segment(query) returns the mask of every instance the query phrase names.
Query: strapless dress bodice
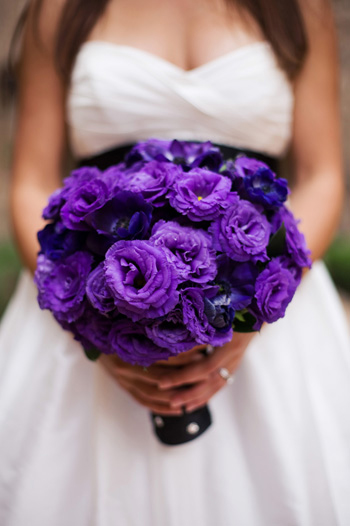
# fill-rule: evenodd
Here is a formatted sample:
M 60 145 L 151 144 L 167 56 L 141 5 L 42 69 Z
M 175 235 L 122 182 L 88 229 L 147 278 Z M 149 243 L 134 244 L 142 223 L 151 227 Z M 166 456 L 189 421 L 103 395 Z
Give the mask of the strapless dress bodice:
M 289 144 L 291 136 L 294 98 L 292 85 L 285 73 L 279 66 L 271 45 L 266 41 L 252 42 L 191 70 L 187 71 L 158 56 L 137 48 L 103 41 L 88 41 L 82 45 L 76 57 L 67 98 L 67 123 L 72 150 L 76 157 L 87 157 L 116 146 L 131 143 L 153 137 L 186 140 L 210 140 L 214 142 L 259 151 L 278 157 L 283 156 Z

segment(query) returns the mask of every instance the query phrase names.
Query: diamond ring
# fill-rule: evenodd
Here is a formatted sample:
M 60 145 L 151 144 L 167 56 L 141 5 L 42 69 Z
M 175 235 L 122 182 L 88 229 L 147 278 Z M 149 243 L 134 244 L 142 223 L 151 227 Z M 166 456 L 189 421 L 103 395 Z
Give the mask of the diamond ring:
M 219 374 L 227 383 L 231 385 L 234 381 L 234 375 L 230 374 L 230 373 L 225 367 L 219 369 Z

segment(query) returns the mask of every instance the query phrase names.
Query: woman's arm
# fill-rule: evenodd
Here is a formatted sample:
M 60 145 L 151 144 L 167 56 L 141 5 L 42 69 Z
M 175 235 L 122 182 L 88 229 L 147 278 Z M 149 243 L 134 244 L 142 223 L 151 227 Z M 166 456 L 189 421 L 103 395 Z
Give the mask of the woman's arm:
M 51 0 L 43 3 L 39 24 L 39 35 L 34 36 L 33 7 L 31 8 L 24 32 L 19 68 L 19 93 L 12 173 L 11 196 L 11 213 L 14 232 L 24 264 L 33 271 L 36 266 L 36 257 L 39 249 L 35 233 L 44 226 L 40 215 L 50 193 L 61 184 L 61 166 L 65 144 L 64 99 L 64 87 L 54 68 L 53 55 L 55 31 L 64 0 Z M 38 41 L 38 36 L 42 41 L 42 45 Z
M 336 30 L 330 0 L 308 0 L 302 4 L 310 46 L 310 51 L 303 69 L 295 82 L 295 103 L 293 137 L 291 146 L 296 184 L 291 196 L 291 207 L 296 217 L 301 219 L 300 228 L 305 235 L 313 260 L 320 258 L 328 247 L 335 233 L 341 214 L 344 191 L 344 171 L 342 155 L 341 125 L 339 95 L 339 67 Z

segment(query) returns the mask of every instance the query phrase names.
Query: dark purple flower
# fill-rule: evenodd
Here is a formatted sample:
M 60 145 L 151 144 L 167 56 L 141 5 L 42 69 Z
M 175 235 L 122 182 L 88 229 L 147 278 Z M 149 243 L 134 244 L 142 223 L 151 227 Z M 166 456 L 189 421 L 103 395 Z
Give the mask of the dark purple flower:
M 266 250 L 269 241 L 270 233 L 270 226 L 265 216 L 257 211 L 254 205 L 247 201 L 240 199 L 236 196 L 235 200 L 231 201 L 230 205 L 222 214 L 209 228 L 214 240 L 214 247 L 218 250 L 220 250 L 233 260 L 242 262 L 249 261 L 268 261 Z
M 142 161 L 148 162 L 154 160 L 165 162 L 170 162 L 176 165 L 181 165 L 186 171 L 191 168 L 200 167 L 206 167 L 213 171 L 218 171 L 222 163 L 222 156 L 219 148 L 213 146 L 211 142 L 198 142 L 173 140 L 171 141 L 155 139 L 150 139 L 145 142 L 141 142 L 134 146 L 131 151 L 127 154 L 126 159 L 127 166 L 131 166 L 135 163 Z
M 41 247 L 41 251 L 50 259 L 55 260 L 65 257 L 81 249 L 84 245 L 85 241 L 85 237 L 84 233 L 70 230 L 65 228 L 63 224 L 59 222 L 55 222 L 46 225 L 42 230 L 38 232 L 37 236 Z
M 297 284 L 292 273 L 288 269 L 283 267 L 278 259 L 270 261 L 266 267 L 257 278 L 255 287 L 256 289 L 255 295 L 256 301 L 256 305 L 253 311 L 260 320 L 270 323 L 284 317 L 286 308 L 292 299 L 297 288 Z
M 198 344 L 211 344 L 215 346 L 220 346 L 230 341 L 233 335 L 232 324 L 234 313 L 230 305 L 226 303 L 226 298 L 220 298 L 217 303 L 215 300 L 219 292 L 219 287 L 190 287 L 181 291 L 181 301 L 183 312 L 183 321 L 193 337 Z
M 297 266 L 311 268 L 310 250 L 307 247 L 305 238 L 298 228 L 298 223 L 301 223 L 295 219 L 293 214 L 284 206 L 276 212 L 271 220 L 271 223 L 274 234 L 281 226 L 283 222 L 286 230 L 286 248 L 287 252 Z
M 289 256 L 284 255 L 277 258 L 276 258 L 280 263 L 282 267 L 287 269 L 293 276 L 294 280 L 295 280 L 297 285 L 301 282 L 302 274 L 302 270 L 300 266 L 296 265 L 293 259 Z
M 82 314 L 86 283 L 91 268 L 92 260 L 92 256 L 85 252 L 77 252 L 63 260 L 54 264 L 50 264 L 44 255 L 38 256 L 38 263 L 35 275 L 35 281 L 38 287 L 39 292 L 38 299 L 40 308 L 50 310 L 55 314 L 56 318 L 70 322 L 74 321 Z
M 231 186 L 231 182 L 229 178 L 220 175 L 204 169 L 198 168 L 192 170 L 183 174 L 182 178 L 177 179 L 169 193 L 169 201 L 172 207 L 182 214 L 187 216 L 190 220 L 195 221 L 212 220 L 218 217 L 221 209 L 221 204 L 227 199 Z
M 145 201 L 141 194 L 136 194 L 129 191 L 118 191 L 114 197 L 97 210 L 93 212 L 86 217 L 86 222 L 98 233 L 111 238 L 111 243 L 119 239 L 137 239 L 145 237 L 149 228 L 152 216 L 152 206 Z
M 106 280 L 114 298 L 115 304 L 120 312 L 130 317 L 134 322 L 144 318 L 153 318 L 165 315 L 174 308 L 178 300 L 178 293 L 176 289 L 179 281 L 176 270 L 168 260 L 167 247 L 156 247 L 149 241 L 133 240 L 135 241 L 120 241 L 114 244 L 106 253 L 105 264 L 105 270 Z
M 183 172 L 181 168 L 170 163 L 154 161 L 150 161 L 137 171 L 130 175 L 128 180 L 125 184 L 125 188 L 134 192 L 140 192 L 146 201 L 152 203 L 153 206 L 158 207 L 162 206 L 167 202 L 166 197 L 175 179 L 181 177 Z
M 145 329 L 146 333 L 151 340 L 159 346 L 167 348 L 174 354 L 192 349 L 197 344 L 183 321 L 182 310 L 178 307 L 177 307 L 165 316 L 146 324 Z
M 238 263 L 229 258 L 226 255 L 222 254 L 217 257 L 218 274 L 215 279 L 215 284 L 219 285 L 222 294 L 226 293 L 230 300 L 230 304 L 235 311 L 241 310 L 247 307 L 251 302 L 255 292 L 255 282 L 259 272 L 256 265 L 249 262 L 242 263 Z
M 160 347 L 146 336 L 145 328 L 140 323 L 134 323 L 128 319 L 114 322 L 109 335 L 109 345 L 111 350 L 115 353 L 123 360 L 134 365 L 136 364 L 142 366 L 147 367 L 160 360 L 167 360 L 172 354 L 171 349 Z
M 66 203 L 67 191 L 65 188 L 59 188 L 53 192 L 49 198 L 47 206 L 43 209 L 42 217 L 47 220 L 58 220 L 62 206 Z
M 117 321 L 104 316 L 87 304 L 84 309 L 83 313 L 71 328 L 75 337 L 75 339 L 81 342 L 85 349 L 95 348 L 99 351 L 105 354 L 112 354 L 114 350 L 110 348 L 109 339 L 109 335 L 113 327 Z
M 287 179 L 277 178 L 270 168 L 264 163 L 260 161 L 246 157 L 238 157 L 235 163 L 235 170 L 237 174 L 243 178 L 243 182 L 246 194 L 250 201 L 262 204 L 265 207 L 280 207 L 287 198 L 289 192 Z
M 125 157 L 126 166 L 129 167 L 141 161 L 148 162 L 155 160 L 160 161 L 167 161 L 166 152 L 168 151 L 172 141 L 162 140 L 153 138 L 146 141 L 141 141 L 136 144 Z
M 84 221 L 86 217 L 103 206 L 110 199 L 110 191 L 105 182 L 97 178 L 88 181 L 84 184 L 82 184 L 72 190 L 69 194 L 66 202 L 61 209 L 61 217 L 64 224 L 69 228 L 79 230 L 89 230 L 89 228 Z
M 114 310 L 115 310 L 114 300 L 105 279 L 104 270 L 104 264 L 100 263 L 89 275 L 87 281 L 86 290 L 87 296 L 92 306 L 103 314 L 105 314 Z
M 150 239 L 156 246 L 164 246 L 168 248 L 167 254 L 170 262 L 174 265 L 181 280 L 182 281 L 190 280 L 199 283 L 206 283 L 214 278 L 217 271 L 215 261 L 215 252 L 212 247 L 212 238 L 203 230 L 179 225 L 177 222 L 160 220 L 154 226 L 152 230 L 152 235 Z
M 100 178 L 102 173 L 97 167 L 83 166 L 72 171 L 68 177 L 64 179 L 63 184 L 64 184 L 64 188 L 68 191 L 74 190 L 80 187 L 85 185 L 90 182 Z

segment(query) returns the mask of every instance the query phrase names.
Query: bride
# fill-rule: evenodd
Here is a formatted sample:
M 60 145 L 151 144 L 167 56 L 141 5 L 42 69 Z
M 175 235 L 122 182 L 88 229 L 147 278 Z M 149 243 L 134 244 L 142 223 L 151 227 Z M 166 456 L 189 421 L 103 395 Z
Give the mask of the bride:
M 271 0 L 228 1 L 220 0 L 32 0 L 27 11 L 20 57 L 18 114 L 13 163 L 11 206 L 14 230 L 25 267 L 0 329 L 0 462 L 0 522 L 2 526 L 88 526 L 214 526 L 330 526 L 350 524 L 350 418 L 350 349 L 344 314 L 331 280 L 320 260 L 334 235 L 340 216 L 344 188 L 339 113 L 337 44 L 330 0 L 289 1 Z M 117 356 L 101 356 L 97 363 L 88 362 L 79 344 L 37 305 L 33 276 L 38 248 L 36 232 L 43 227 L 40 215 L 49 195 L 61 184 L 68 145 L 76 161 L 150 137 L 204 140 L 250 150 L 282 160 L 290 149 L 295 182 L 290 203 L 312 252 L 313 267 L 305 276 L 284 318 L 254 335 L 235 335 L 230 343 L 208 355 L 199 348 L 145 370 L 122 362 Z M 198 408 L 209 402 L 214 424 L 197 440 L 172 448 L 159 443 L 152 432 L 149 410 L 168 416 Z M 218 373 L 223 367 L 235 378 L 231 385 Z

